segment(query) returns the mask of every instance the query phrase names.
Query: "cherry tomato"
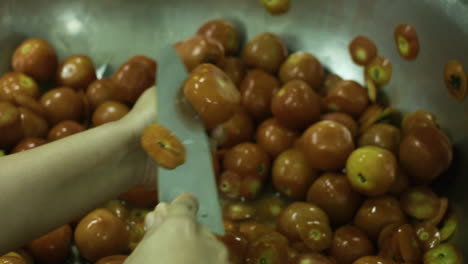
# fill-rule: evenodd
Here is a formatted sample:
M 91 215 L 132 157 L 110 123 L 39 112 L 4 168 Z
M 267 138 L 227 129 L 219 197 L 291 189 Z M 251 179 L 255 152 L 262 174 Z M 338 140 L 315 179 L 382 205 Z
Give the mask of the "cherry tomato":
M 94 126 L 99 126 L 109 122 L 116 121 L 124 117 L 130 110 L 127 106 L 121 103 L 114 101 L 106 101 L 101 104 L 98 107 L 93 114 L 92 118 L 92 122 Z
M 232 264 L 244 264 L 244 261 L 248 246 L 248 241 L 246 237 L 240 233 L 238 232 L 229 232 L 224 235 L 225 236 L 219 237 L 220 242 L 221 241 L 222 241 L 228 250 L 229 254 L 229 263 Z
M 33 137 L 42 138 L 46 136 L 49 126 L 46 120 L 40 115 L 32 111 L 28 108 L 20 106 L 18 108 L 20 115 L 22 129 L 25 137 Z
M 83 113 L 83 103 L 82 98 L 77 92 L 72 89 L 68 87 L 60 87 L 51 90 L 42 95 L 40 101 L 41 105 L 45 108 L 47 118 L 50 124 L 55 125 L 61 121 L 70 120 L 80 121 Z
M 303 241 L 300 232 L 301 232 L 300 228 L 302 224 L 304 230 L 307 230 L 306 224 L 316 222 L 322 224 L 329 225 L 329 219 L 326 213 L 319 207 L 309 203 L 301 202 L 293 202 L 285 208 L 283 210 L 280 214 L 277 220 L 277 230 L 288 238 L 292 242 L 299 241 Z
M 15 71 L 23 73 L 31 77 L 35 80 L 41 82 L 45 82 L 51 80 L 55 75 L 58 63 L 57 55 L 53 47 L 45 40 L 37 38 L 30 38 L 21 43 L 21 44 L 15 51 L 12 58 L 12 67 Z
M 235 55 L 239 48 L 240 42 L 239 33 L 233 24 L 225 20 L 216 19 L 218 20 L 211 20 L 205 23 L 198 29 L 197 34 L 201 35 L 217 40 L 223 47 L 227 55 Z
M 254 122 L 247 112 L 243 109 L 239 109 L 230 119 L 223 123 L 219 125 L 211 131 L 211 137 L 217 140 L 218 146 L 223 147 L 231 147 L 240 143 L 251 140 L 253 138 L 254 130 Z
M 310 167 L 304 154 L 300 149 L 292 148 L 281 153 L 274 162 L 272 170 L 272 178 L 274 187 L 283 194 L 295 200 L 304 200 L 309 187 L 318 176 L 316 171 Z
M 2 135 L 0 138 L 0 148 L 8 149 L 18 143 L 23 137 L 23 131 L 21 122 L 20 113 L 19 109 L 14 105 L 8 102 L 4 102 L 0 101 L 0 134 Z
M 284 84 L 292 80 L 301 80 L 306 82 L 310 87 L 316 91 L 321 87 L 324 81 L 324 70 L 322 66 L 316 57 L 309 53 L 304 51 L 300 51 L 290 55 L 283 64 L 280 69 L 279 76 Z
M 312 168 L 331 171 L 342 169 L 345 165 L 346 161 L 348 157 L 354 149 L 354 144 L 350 131 L 343 125 L 333 121 L 320 121 L 308 128 L 301 137 L 301 146 Z
M 12 149 L 11 153 L 16 153 L 28 150 L 42 145 L 47 143 L 46 140 L 39 138 L 25 138 L 18 143 L 15 148 Z
M 278 36 L 271 33 L 261 33 L 248 42 L 244 48 L 242 52 L 242 59 L 246 66 L 250 68 L 258 68 L 266 71 L 270 73 L 275 74 L 279 69 L 282 64 L 285 60 L 288 54 L 287 48 L 282 40 Z
M 0 100 L 11 101 L 9 102 L 14 102 L 14 94 L 20 94 L 31 97 L 35 99 L 39 98 L 39 87 L 35 81 L 31 78 L 26 75 L 19 72 L 11 72 L 7 73 L 0 78 Z
M 201 117 L 208 129 L 211 129 L 228 120 L 234 115 L 240 104 L 241 100 L 240 94 L 234 84 L 224 72 L 212 64 L 202 64 L 196 68 L 185 82 L 183 89 L 183 91 L 187 99 Z
M 224 58 L 225 52 L 223 45 L 217 40 L 213 38 L 202 35 L 196 35 L 184 41 L 175 44 L 175 48 L 184 63 L 186 67 L 187 71 L 191 72 L 198 66 L 205 63 L 216 64 L 220 62 Z
M 103 79 L 93 81 L 88 87 L 86 91 L 86 95 L 93 109 L 97 108 L 100 104 L 106 101 L 113 99 L 115 93 L 117 89 L 117 85 L 110 79 L 106 78 L 101 78 Z
M 112 77 L 112 81 L 117 85 L 114 91 L 113 98 L 119 101 L 130 104 L 134 104 L 143 92 L 150 87 L 155 83 L 155 74 L 152 70 L 148 65 L 137 60 L 129 60 L 121 65 L 114 73 Z
M 118 254 L 124 253 L 127 247 L 128 235 L 125 224 L 121 220 L 106 209 L 97 209 L 84 217 L 79 223 L 75 230 L 74 239 L 76 245 L 81 255 L 89 261 L 93 262 L 103 257 Z
M 219 62 L 218 62 L 217 66 L 226 73 L 236 86 L 239 86 L 241 82 L 244 78 L 246 73 L 244 64 L 243 63 L 241 59 L 234 57 L 226 57 Z
M 369 101 L 367 93 L 365 89 L 361 85 L 354 81 L 343 80 L 338 82 L 332 87 L 331 87 L 327 94 L 326 100 L 328 107 L 335 111 L 339 111 L 347 113 L 355 117 L 360 116 L 366 108 Z
M 297 80 L 292 80 L 285 84 L 275 95 L 272 100 L 271 109 L 273 114 L 278 121 L 278 122 L 287 127 L 293 129 L 303 129 L 318 121 L 321 113 L 320 100 L 319 96 L 312 90 L 308 84 L 303 81 Z
M 308 190 L 307 195 L 307 202 L 317 205 L 325 211 L 330 218 L 330 221 L 335 225 L 342 225 L 350 222 L 361 204 L 363 198 L 354 190 L 353 190 L 351 185 L 345 176 L 341 174 L 329 173 L 325 173 L 315 180 Z
M 266 178 L 269 174 L 270 168 L 270 159 L 266 151 L 262 149 L 259 145 L 252 143 L 245 142 L 237 145 L 230 149 L 225 155 L 223 163 L 225 169 L 231 170 L 240 174 L 248 174 L 250 173 L 258 175 L 262 179 Z
M 84 126 L 75 121 L 70 120 L 66 120 L 61 122 L 56 125 L 49 131 L 47 139 L 50 141 L 58 140 L 71 135 L 81 132 L 85 130 Z
M 68 255 L 71 248 L 72 236 L 72 230 L 69 225 L 65 225 L 57 229 L 28 243 L 26 249 L 31 253 L 35 260 L 41 263 L 48 264 L 54 264 L 63 263 Z
M 340 123 L 348 128 L 353 138 L 357 137 L 358 130 L 358 126 L 356 121 L 348 114 L 340 112 L 331 112 L 333 113 L 328 113 L 321 116 L 321 120 L 325 120 L 334 121 Z
M 281 125 L 275 118 L 270 118 L 261 123 L 257 128 L 256 137 L 257 142 L 265 151 L 269 153 L 271 157 L 275 157 L 284 151 L 293 146 L 294 142 L 298 139 L 299 135 L 298 133 Z
M 406 218 L 403 212 L 400 207 L 399 202 L 394 198 L 390 196 L 381 196 L 376 198 L 368 198 L 362 205 L 356 214 L 354 218 L 354 224 L 359 228 L 367 233 L 370 238 L 377 238 L 381 230 L 386 226 L 390 224 L 401 224 L 406 222 Z
M 451 163 L 453 158 L 453 153 L 451 144 L 449 140 L 441 131 L 434 127 L 420 127 L 412 129 L 410 133 L 404 135 L 399 150 L 400 164 L 405 171 L 414 179 L 421 182 L 429 182 L 440 176 L 440 174 L 447 170 Z
M 372 242 L 365 233 L 358 228 L 351 226 L 342 226 L 335 231 L 332 242 L 332 245 L 330 249 L 330 254 L 338 263 L 347 264 L 352 264 L 353 262 L 361 257 L 372 255 L 374 252 L 374 247 Z
M 242 81 L 239 88 L 241 93 L 242 99 L 242 103 L 245 109 L 257 120 L 261 121 L 267 118 L 272 115 L 271 110 L 271 103 L 272 99 L 280 87 L 280 84 L 276 77 L 262 70 L 256 69 L 249 71 L 245 77 Z
M 67 58 L 62 62 L 58 68 L 56 78 L 56 82 L 61 86 L 65 86 L 70 87 L 76 90 L 86 89 L 90 83 L 94 81 L 96 77 L 94 65 L 92 61 L 89 57 L 82 55 L 74 55 Z

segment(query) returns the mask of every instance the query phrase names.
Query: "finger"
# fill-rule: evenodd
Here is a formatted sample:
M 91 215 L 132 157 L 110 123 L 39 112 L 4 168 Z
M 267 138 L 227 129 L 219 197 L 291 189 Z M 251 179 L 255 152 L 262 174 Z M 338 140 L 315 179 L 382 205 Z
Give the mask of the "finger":
M 192 194 L 183 194 L 179 196 L 178 196 L 171 204 L 169 208 L 168 217 L 179 216 L 187 217 L 192 218 L 196 218 L 198 211 L 199 206 L 198 199 Z

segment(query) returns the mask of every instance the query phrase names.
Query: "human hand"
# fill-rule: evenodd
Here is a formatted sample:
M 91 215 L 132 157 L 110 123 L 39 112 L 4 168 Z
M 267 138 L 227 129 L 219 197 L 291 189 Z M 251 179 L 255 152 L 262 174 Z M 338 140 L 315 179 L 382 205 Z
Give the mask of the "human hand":
M 125 264 L 149 263 L 147 262 L 174 264 L 183 264 L 187 263 L 196 264 L 228 264 L 228 252 L 224 245 L 207 229 L 197 221 L 198 203 L 197 199 L 191 194 L 182 194 L 174 200 L 171 204 L 161 203 L 151 212 L 146 216 L 145 225 L 147 230 L 143 239 L 134 251 L 127 259 Z

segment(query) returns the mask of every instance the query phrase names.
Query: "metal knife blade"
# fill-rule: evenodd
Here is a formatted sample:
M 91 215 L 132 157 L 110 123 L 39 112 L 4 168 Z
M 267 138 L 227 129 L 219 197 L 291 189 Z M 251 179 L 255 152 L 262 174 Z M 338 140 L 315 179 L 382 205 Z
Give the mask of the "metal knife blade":
M 185 67 L 172 45 L 164 49 L 158 62 L 158 78 L 157 91 L 158 123 L 171 130 L 184 143 L 187 153 L 185 163 L 174 170 L 168 170 L 158 167 L 158 185 L 160 202 L 170 202 L 180 194 L 188 192 L 193 193 L 199 200 L 200 206 L 198 216 L 199 221 L 211 231 L 218 234 L 223 235 L 224 231 L 221 212 L 212 164 L 211 155 L 208 139 L 202 122 L 195 111 L 184 98 L 182 91 L 183 83 L 188 76 Z

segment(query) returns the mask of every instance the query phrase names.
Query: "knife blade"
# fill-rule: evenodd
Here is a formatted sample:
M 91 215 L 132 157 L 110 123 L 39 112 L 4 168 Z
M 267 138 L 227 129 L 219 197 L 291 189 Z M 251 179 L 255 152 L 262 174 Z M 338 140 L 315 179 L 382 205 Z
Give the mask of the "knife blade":
M 186 149 L 186 162 L 182 165 L 173 170 L 167 170 L 159 166 L 158 171 L 158 179 L 159 199 L 163 202 L 169 202 L 182 193 L 192 193 L 198 198 L 200 206 L 198 216 L 198 220 L 212 232 L 223 235 L 224 231 L 220 205 L 216 186 L 209 143 L 202 121 L 183 95 L 182 89 L 183 83 L 188 76 L 184 65 L 174 48 L 171 46 L 164 49 L 160 57 L 158 71 L 157 97 L 158 123 L 172 131 L 183 143 Z

